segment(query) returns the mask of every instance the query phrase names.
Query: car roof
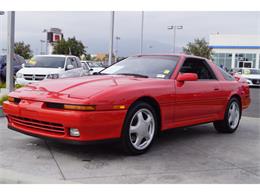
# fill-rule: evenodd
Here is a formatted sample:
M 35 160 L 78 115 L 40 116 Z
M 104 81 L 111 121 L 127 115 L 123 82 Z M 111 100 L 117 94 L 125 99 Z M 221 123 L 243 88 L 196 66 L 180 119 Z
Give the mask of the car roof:
M 52 54 L 50 55 L 34 55 L 36 56 L 49 57 L 78 57 L 73 55 L 68 55 L 54 54 L 55 55 Z

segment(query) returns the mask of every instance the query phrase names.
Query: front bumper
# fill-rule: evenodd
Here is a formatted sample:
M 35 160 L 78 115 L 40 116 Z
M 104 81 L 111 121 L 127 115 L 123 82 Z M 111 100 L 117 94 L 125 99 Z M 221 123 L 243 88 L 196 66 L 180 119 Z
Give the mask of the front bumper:
M 76 142 L 80 143 L 85 142 L 120 138 L 125 116 L 127 111 L 126 110 L 110 111 L 74 111 L 54 109 L 44 108 L 43 106 L 43 102 L 30 101 L 26 100 L 23 100 L 18 104 L 6 101 L 3 105 L 3 110 L 8 120 L 8 127 L 19 132 L 37 137 L 46 138 L 63 141 Z M 69 131 L 70 128 L 75 128 L 79 129 L 80 133 L 80 137 L 74 137 L 70 136 Z

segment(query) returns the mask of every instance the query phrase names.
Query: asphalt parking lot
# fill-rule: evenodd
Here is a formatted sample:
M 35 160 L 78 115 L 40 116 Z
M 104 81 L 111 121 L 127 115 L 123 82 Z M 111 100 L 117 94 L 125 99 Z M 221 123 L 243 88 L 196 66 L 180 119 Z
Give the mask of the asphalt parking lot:
M 243 115 L 238 131 L 233 134 L 220 134 L 215 131 L 212 124 L 201 125 L 193 127 L 177 129 L 169 131 L 161 135 L 160 139 L 156 142 L 148 153 L 140 156 L 126 156 L 118 150 L 116 145 L 108 144 L 85 146 L 66 145 L 53 142 L 47 142 L 42 140 L 17 133 L 6 128 L 6 120 L 0 117 L 0 183 L 55 183 L 59 182 L 78 183 L 260 183 L 260 97 L 260 89 L 251 88 L 252 105 Z

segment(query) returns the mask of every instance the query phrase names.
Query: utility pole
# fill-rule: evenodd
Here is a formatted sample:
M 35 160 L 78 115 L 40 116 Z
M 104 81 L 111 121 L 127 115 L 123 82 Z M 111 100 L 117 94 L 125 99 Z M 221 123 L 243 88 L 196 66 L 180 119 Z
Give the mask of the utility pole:
M 14 43 L 15 25 L 15 12 L 13 11 L 9 11 L 8 14 L 7 39 L 7 57 L 6 74 L 6 84 L 7 92 L 10 92 L 14 90 L 14 81 L 13 66 L 14 48 Z
M 109 53 L 109 57 L 108 64 L 109 66 L 112 65 L 113 61 L 112 63 L 113 59 L 113 49 L 114 33 L 114 11 L 112 11 L 111 14 L 111 21 L 110 36 L 110 42 Z
M 143 38 L 144 24 L 144 11 L 142 11 L 141 16 L 141 34 L 140 49 L 140 53 L 142 56 L 143 50 Z
M 47 56 L 48 54 L 48 31 L 49 30 L 45 29 L 41 32 L 44 33 L 46 33 L 46 37 L 45 44 L 46 42 L 45 48 L 45 52 Z
M 115 57 L 115 62 L 117 62 L 118 54 L 118 42 L 121 38 L 118 36 L 114 37 L 116 38 L 116 44 Z
M 43 49 L 43 45 L 45 42 L 45 40 L 40 40 L 41 46 L 41 50 L 40 54 L 43 55 L 44 54 Z M 46 54 L 47 54 L 47 53 L 46 52 Z

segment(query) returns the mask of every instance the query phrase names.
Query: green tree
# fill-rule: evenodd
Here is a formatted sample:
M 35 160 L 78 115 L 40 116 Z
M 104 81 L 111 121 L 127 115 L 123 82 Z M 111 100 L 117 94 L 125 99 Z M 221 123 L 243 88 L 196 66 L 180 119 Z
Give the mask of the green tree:
M 71 37 L 73 38 L 68 38 L 68 40 L 63 39 L 55 43 L 53 50 L 53 54 L 59 54 L 72 55 L 79 56 L 79 57 L 84 54 L 86 54 L 85 47 L 83 43 L 75 38 L 76 37 Z
M 30 48 L 30 45 L 28 44 L 23 43 L 25 42 L 16 42 L 14 45 L 14 52 L 19 55 L 25 58 L 26 59 L 28 59 L 32 57 L 32 52 Z
M 187 47 L 183 47 L 183 52 L 189 55 L 194 55 L 204 57 L 208 59 L 212 59 L 212 53 L 213 55 L 212 48 L 210 48 L 207 41 L 203 38 L 201 39 L 195 39 L 194 42 L 190 42 L 185 46 Z

